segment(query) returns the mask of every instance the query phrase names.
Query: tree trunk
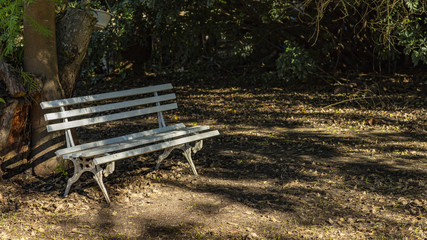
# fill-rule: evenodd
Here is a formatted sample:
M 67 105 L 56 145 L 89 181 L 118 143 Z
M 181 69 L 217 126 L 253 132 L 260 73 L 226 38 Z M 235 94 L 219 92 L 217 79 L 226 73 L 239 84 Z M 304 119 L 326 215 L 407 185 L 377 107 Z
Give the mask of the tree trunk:
M 29 122 L 30 102 L 24 99 L 14 99 L 7 102 L 7 106 L 2 109 L 2 113 L 0 117 L 0 156 L 2 156 L 1 163 L 1 167 L 2 171 L 8 173 L 4 177 L 8 177 L 26 170 L 27 166 L 27 159 L 29 152 L 30 133 Z
M 24 6 L 26 15 L 24 19 L 24 53 L 23 58 L 24 70 L 42 78 L 42 86 L 40 94 L 34 95 L 30 113 L 31 125 L 31 146 L 30 161 L 36 175 L 42 176 L 46 176 L 52 173 L 61 162 L 56 157 L 54 153 L 58 148 L 64 147 L 64 134 L 61 132 L 47 133 L 43 113 L 39 104 L 43 101 L 61 98 L 64 94 L 59 81 L 56 48 L 55 25 L 55 2 L 48 0 L 35 0 L 37 1 Z M 31 22 L 34 21 L 46 28 L 51 32 L 50 36 L 46 36 L 36 30 Z
M 54 153 L 57 149 L 65 147 L 65 141 L 63 132 L 47 133 L 44 118 L 45 112 L 40 109 L 40 102 L 67 97 L 71 97 L 80 70 L 81 64 L 87 52 L 90 40 L 96 21 L 89 12 L 77 9 L 69 8 L 64 16 L 58 21 L 56 30 L 54 11 L 54 3 L 49 0 L 39 0 L 25 6 L 24 33 L 24 70 L 33 74 L 38 77 L 37 81 L 41 87 L 40 93 L 31 93 L 31 102 L 21 97 L 28 95 L 24 80 L 10 65 L 0 60 L 0 88 L 0 96 L 7 100 L 7 104 L 0 103 L 0 156 L 1 170 L 7 173 L 3 177 L 13 176 L 29 167 L 33 168 L 33 173 L 39 176 L 46 176 L 50 174 L 61 164 L 65 164 L 62 159 L 57 159 Z M 35 21 L 53 33 L 49 36 L 45 36 L 35 30 L 31 21 Z
M 0 103 L 0 161 L 1 167 L 0 176 L 6 178 L 26 170 L 27 164 L 27 159 L 29 152 L 29 138 L 30 134 L 29 123 L 29 116 L 30 102 L 24 98 L 23 98 L 27 93 L 22 76 L 9 64 L 0 59 L 0 79 L 2 80 L 0 83 L 0 97 L 6 100 L 6 103 Z M 4 176 L 2 172 L 6 173 Z
M 96 20 L 90 12 L 79 9 L 72 8 L 68 8 L 65 14 L 57 23 L 57 46 L 59 73 L 61 84 L 63 87 L 65 93 L 65 97 L 71 97 L 79 74 L 82 62 L 86 56 L 92 32 L 93 32 Z

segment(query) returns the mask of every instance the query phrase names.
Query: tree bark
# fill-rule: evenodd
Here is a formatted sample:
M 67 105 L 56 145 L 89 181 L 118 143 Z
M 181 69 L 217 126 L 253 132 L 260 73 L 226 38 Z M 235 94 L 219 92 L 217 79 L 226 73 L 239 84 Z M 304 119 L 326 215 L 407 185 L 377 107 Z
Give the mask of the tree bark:
M 0 59 L 0 79 L 2 79 L 8 91 L 12 97 L 22 97 L 26 95 L 26 90 L 24 85 L 24 81 L 20 75 L 15 71 L 11 65 L 7 63 Z
M 93 31 L 96 20 L 90 12 L 79 9 L 72 8 L 68 8 L 65 14 L 57 23 L 57 51 L 58 55 L 59 77 L 65 93 L 65 97 L 71 97 L 80 71 L 81 65 L 87 53 L 91 36 Z
M 40 94 L 34 95 L 30 113 L 31 123 L 31 146 L 30 161 L 35 174 L 41 176 L 46 176 L 51 174 L 62 161 L 55 156 L 54 151 L 65 146 L 64 133 L 60 132 L 51 133 L 47 133 L 46 128 L 46 123 L 43 116 L 44 112 L 40 108 L 40 102 L 62 98 L 64 95 L 59 81 L 56 49 L 55 24 L 55 5 L 54 1 L 46 0 L 38 0 L 23 7 L 27 16 L 24 17 L 24 51 L 23 60 L 24 70 L 42 78 L 42 88 Z M 46 28 L 51 32 L 50 36 L 46 36 L 35 30 L 31 21 L 35 21 L 39 24 Z
M 0 95 L 7 103 L 0 103 L 0 164 L 1 168 L 0 173 L 0 177 L 7 178 L 22 172 L 28 169 L 28 161 L 30 138 L 29 120 L 30 102 L 24 98 L 28 93 L 24 80 L 20 73 L 11 65 L 7 63 L 2 59 L 0 62 Z
M 29 152 L 30 131 L 29 124 L 29 120 L 30 104 L 28 100 L 22 99 L 14 99 L 8 102 L 8 105 L 2 109 L 2 114 L 0 117 L 0 156 L 2 156 L 1 163 L 1 169 L 9 175 L 12 175 L 21 172 L 27 168 L 27 159 Z

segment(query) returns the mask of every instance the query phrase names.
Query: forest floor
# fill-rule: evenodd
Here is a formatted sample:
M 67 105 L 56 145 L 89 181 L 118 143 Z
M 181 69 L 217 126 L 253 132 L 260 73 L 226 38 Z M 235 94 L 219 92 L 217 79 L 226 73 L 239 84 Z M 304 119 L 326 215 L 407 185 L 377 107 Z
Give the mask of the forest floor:
M 342 86 L 336 88 L 303 86 L 298 88 L 247 89 L 235 87 L 207 87 L 187 85 L 178 80 L 173 81 L 178 99 L 179 109 L 165 115 L 168 124 L 182 122 L 188 125 L 208 125 L 220 131 L 221 135 L 205 141 L 204 148 L 194 156 L 194 160 L 200 175 L 195 177 L 180 152 L 174 152 L 157 171 L 153 170 L 156 153 L 117 162 L 115 172 L 104 180 L 112 202 L 110 206 L 106 204 L 99 188 L 88 173 L 72 187 L 70 195 L 63 197 L 67 177 L 63 171 L 45 180 L 22 174 L 0 182 L 0 239 L 427 239 L 427 112 L 426 83 L 414 83 L 404 79 L 389 79 L 382 85 L 377 83 L 358 88 L 350 84 L 343 90 Z M 110 125 L 83 129 L 79 134 L 82 141 L 89 141 L 101 136 L 139 130 L 155 125 L 155 118 L 142 120 L 132 119 Z M 76 96 L 132 88 L 169 80 L 148 77 L 124 83 L 112 80 L 83 85 L 77 89 Z

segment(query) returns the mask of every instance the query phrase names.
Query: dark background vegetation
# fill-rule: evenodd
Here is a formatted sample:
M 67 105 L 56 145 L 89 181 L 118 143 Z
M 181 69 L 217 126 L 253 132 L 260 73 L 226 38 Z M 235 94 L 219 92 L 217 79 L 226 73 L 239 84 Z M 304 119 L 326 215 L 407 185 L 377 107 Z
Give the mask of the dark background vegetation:
M 293 1 L 271 0 L 210 0 L 200 1 L 178 0 L 104 0 L 83 3 L 79 1 L 57 1 L 57 18 L 61 18 L 67 7 L 108 10 L 115 15 L 106 30 L 94 32 L 87 59 L 82 69 L 82 77 L 91 76 L 95 82 L 106 74 L 115 73 L 123 79 L 133 74 L 155 73 L 181 77 L 185 81 L 207 84 L 227 84 L 249 86 L 282 87 L 301 82 L 328 84 L 343 83 L 342 79 L 364 73 L 379 75 L 409 74 L 419 81 L 424 81 L 424 69 L 427 62 L 427 29 L 426 2 L 421 0 L 385 1 L 351 0 L 309 0 Z M 22 52 L 22 1 L 7 1 L 0 13 L 0 47 L 8 62 L 19 68 L 21 64 Z M 44 27 L 38 27 L 43 34 Z
M 427 61 L 427 20 L 424 1 L 413 0 L 403 1 L 339 1 L 320 0 L 290 1 L 267 0 L 259 1 L 246 0 L 168 1 L 110 1 L 108 5 L 102 1 L 98 7 L 109 8 L 114 15 L 112 22 L 107 29 L 94 34 L 88 60 L 84 70 L 92 74 L 103 73 L 114 71 L 121 76 L 151 72 L 176 75 L 189 80 L 204 83 L 228 83 L 250 86 L 286 86 L 292 83 L 308 82 L 315 83 L 335 83 L 344 76 L 351 76 L 360 73 L 372 73 L 378 75 L 392 75 L 396 73 L 417 74 L 416 79 L 424 77 L 423 69 Z M 128 62 L 134 63 L 130 69 Z

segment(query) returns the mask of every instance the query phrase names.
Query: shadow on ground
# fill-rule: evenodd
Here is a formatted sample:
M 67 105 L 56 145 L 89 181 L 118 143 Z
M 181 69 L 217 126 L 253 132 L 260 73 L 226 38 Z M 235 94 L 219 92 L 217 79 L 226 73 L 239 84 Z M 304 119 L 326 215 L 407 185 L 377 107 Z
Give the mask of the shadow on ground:
M 74 236 L 78 236 L 78 231 L 105 239 L 149 238 L 182 239 L 249 239 L 259 237 L 280 239 L 323 238 L 349 239 L 370 237 L 399 238 L 406 237 L 416 239 L 425 236 L 425 216 L 427 207 L 426 176 L 426 113 L 425 104 L 393 109 L 384 109 L 352 103 L 322 108 L 345 97 L 309 92 L 296 93 L 282 89 L 264 90 L 248 90 L 236 88 L 218 89 L 198 89 L 178 85 L 179 110 L 166 116 L 169 123 L 183 122 L 189 125 L 208 125 L 222 132 L 220 136 L 206 141 L 204 149 L 194 157 L 200 176 L 195 178 L 179 152 L 174 152 L 158 171 L 152 171 L 157 154 L 151 154 L 119 162 L 115 173 L 105 181 L 114 202 L 111 208 L 104 205 L 102 195 L 88 175 L 72 189 L 72 194 L 80 203 L 96 210 L 95 214 L 83 218 L 77 215 L 62 221 L 62 229 L 78 228 Z M 79 133 L 84 141 L 123 132 L 144 130 L 148 124 L 155 125 L 155 118 L 120 122 L 108 127 L 86 128 Z M 65 186 L 65 176 L 56 176 L 36 183 L 29 183 L 26 188 L 36 194 L 42 192 L 56 192 L 60 194 Z M 396 102 L 402 95 L 387 97 Z M 370 124 L 369 119 L 376 119 L 376 124 Z

